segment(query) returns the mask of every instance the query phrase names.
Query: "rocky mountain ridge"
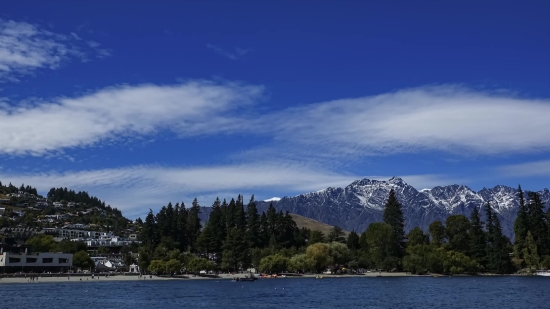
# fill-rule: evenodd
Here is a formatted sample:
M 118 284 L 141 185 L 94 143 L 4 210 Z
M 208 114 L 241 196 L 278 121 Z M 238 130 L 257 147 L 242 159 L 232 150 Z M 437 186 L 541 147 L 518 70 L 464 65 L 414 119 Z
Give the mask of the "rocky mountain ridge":
M 485 188 L 476 192 L 463 185 L 438 186 L 431 189 L 417 190 L 398 177 L 394 177 L 386 181 L 364 179 L 358 180 L 343 188 L 329 188 L 292 197 L 284 197 L 279 200 L 262 201 L 257 203 L 260 212 L 266 210 L 270 203 L 278 210 L 287 211 L 331 225 L 337 225 L 346 230 L 362 232 L 373 222 L 382 221 L 383 207 L 391 189 L 394 189 L 402 205 L 406 221 L 405 226 L 407 231 L 417 226 L 427 231 L 429 224 L 436 220 L 444 221 L 449 215 L 460 214 L 469 216 L 474 207 L 483 207 L 488 201 L 500 217 L 503 231 L 508 237 L 513 238 L 513 225 L 519 206 L 517 195 L 517 189 L 505 186 L 498 185 L 493 188 Z M 547 207 L 550 200 L 550 192 L 547 188 L 538 192 Z

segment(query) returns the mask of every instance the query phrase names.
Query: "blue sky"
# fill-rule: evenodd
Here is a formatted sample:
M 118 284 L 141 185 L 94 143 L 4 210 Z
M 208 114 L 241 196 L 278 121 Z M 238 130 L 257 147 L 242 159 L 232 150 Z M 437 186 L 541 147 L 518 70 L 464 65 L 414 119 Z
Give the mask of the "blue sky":
M 344 186 L 359 178 L 387 179 L 396 174 L 418 189 L 458 183 L 476 190 L 501 184 L 538 190 L 550 185 L 550 1 L 162 1 L 21 1 L 3 2 L 0 14 L 0 181 L 35 185 L 43 193 L 55 185 L 88 191 L 135 218 L 170 201 L 189 203 L 196 196 L 203 205 L 210 205 L 215 196 L 230 198 L 240 193 L 264 199 L 319 190 L 329 186 Z

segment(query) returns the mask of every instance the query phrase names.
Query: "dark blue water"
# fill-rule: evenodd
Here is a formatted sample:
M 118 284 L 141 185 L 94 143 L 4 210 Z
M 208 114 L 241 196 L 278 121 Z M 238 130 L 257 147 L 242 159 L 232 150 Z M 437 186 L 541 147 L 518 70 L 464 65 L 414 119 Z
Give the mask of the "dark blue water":
M 130 308 L 265 308 L 453 308 L 481 308 L 485 309 L 498 308 L 550 308 L 550 278 L 538 277 L 500 277 L 406 278 L 351 278 L 297 279 L 285 278 L 260 280 L 255 282 L 239 282 L 207 280 L 167 281 L 52 283 L 8 284 L 0 284 L 0 308 L 48 309 L 53 308 L 96 308 L 100 309 L 111 308 L 123 309 Z

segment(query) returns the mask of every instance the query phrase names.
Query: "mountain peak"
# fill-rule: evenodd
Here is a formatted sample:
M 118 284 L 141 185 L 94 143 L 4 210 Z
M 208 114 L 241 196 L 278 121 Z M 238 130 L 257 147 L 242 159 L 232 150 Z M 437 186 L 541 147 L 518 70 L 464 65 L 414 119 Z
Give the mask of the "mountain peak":
M 390 190 L 394 189 L 398 199 L 402 205 L 405 218 L 406 229 L 409 230 L 417 226 L 425 230 L 435 220 L 444 221 L 449 215 L 462 214 L 468 217 L 473 209 L 482 207 L 488 202 L 500 217 L 503 230 L 506 235 L 513 237 L 513 224 L 519 203 L 516 194 L 516 189 L 504 186 L 496 186 L 491 189 L 485 188 L 476 192 L 467 186 L 455 184 L 446 186 L 437 186 L 419 191 L 407 183 L 400 177 L 395 176 L 387 180 L 376 180 L 364 178 L 353 182 L 344 188 L 335 187 L 303 194 L 293 197 L 286 197 L 273 203 L 277 210 L 287 211 L 333 225 L 338 225 L 348 230 L 364 231 L 370 223 L 381 221 L 384 206 Z M 544 189 L 539 192 L 543 201 L 550 201 L 550 191 Z M 264 210 L 270 203 L 264 203 Z
M 405 181 L 401 178 L 396 176 L 394 176 L 388 180 L 388 183 L 403 185 L 406 185 Z

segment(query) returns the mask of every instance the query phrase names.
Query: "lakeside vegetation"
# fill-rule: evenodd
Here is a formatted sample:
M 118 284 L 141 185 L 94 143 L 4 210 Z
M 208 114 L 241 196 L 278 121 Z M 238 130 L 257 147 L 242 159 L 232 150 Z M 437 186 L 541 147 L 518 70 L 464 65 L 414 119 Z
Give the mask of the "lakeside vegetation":
M 0 222 L 3 226 L 26 225 L 32 227 L 46 227 L 51 225 L 36 219 L 47 213 L 70 213 L 63 223 L 91 223 L 99 230 L 121 232 L 126 231 L 139 232 L 141 243 L 122 248 L 121 252 L 127 265 L 137 262 L 142 270 L 158 273 L 197 272 L 202 270 L 225 271 L 244 271 L 250 268 L 269 273 L 291 272 L 318 273 L 328 269 L 341 273 L 357 272 L 361 269 L 392 271 L 404 271 L 416 274 L 439 273 L 444 274 L 513 273 L 518 271 L 531 272 L 540 268 L 550 268 L 550 211 L 546 212 L 539 195 L 534 192 L 523 193 L 519 186 L 519 208 L 514 227 L 515 237 L 513 244 L 503 233 L 497 213 L 487 204 L 480 209 L 474 209 L 470 216 L 452 215 L 443 222 L 435 221 L 430 224 L 428 232 L 416 227 L 405 235 L 403 209 L 392 190 L 384 206 L 383 221 L 370 224 L 362 233 L 344 231 L 336 226 L 325 232 L 298 227 L 291 214 L 278 211 L 271 205 L 265 213 L 258 213 L 253 195 L 246 205 L 241 195 L 229 202 L 215 199 L 209 219 L 203 226 L 199 218 L 200 206 L 196 198 L 189 209 L 183 203 L 164 206 L 155 214 L 151 209 L 144 220 L 129 221 L 117 210 L 85 192 L 77 192 L 63 188 L 52 188 L 47 195 L 48 202 L 75 202 L 75 207 L 56 209 L 50 205 L 43 209 L 28 208 L 18 222 L 13 219 L 13 208 L 9 206 Z M 86 269 L 94 266 L 87 256 L 85 244 L 66 241 L 56 244 L 51 236 L 39 235 L 26 241 L 36 250 L 75 253 L 75 266 Z M 23 192 L 41 198 L 32 187 L 23 185 L 19 188 L 12 185 L 4 186 L 0 185 L 0 194 L 4 197 L 10 194 L 10 205 L 22 202 L 12 193 Z M 109 254 L 109 249 L 102 247 L 97 249 L 98 254 Z
M 190 210 L 179 204 L 165 206 L 155 215 L 151 210 L 143 225 L 142 234 L 143 245 L 140 249 L 140 267 L 157 272 L 169 272 L 175 269 L 178 262 L 190 271 L 209 270 L 236 271 L 253 267 L 266 273 L 295 272 L 319 272 L 329 269 L 339 272 L 355 272 L 361 269 L 373 269 L 389 271 L 405 271 L 415 274 L 437 273 L 448 274 L 473 274 L 484 273 L 507 274 L 526 268 L 532 271 L 541 267 L 550 268 L 550 248 L 548 222 L 549 213 L 544 213 L 544 206 L 536 192 L 528 192 L 528 203 L 519 187 L 520 208 L 515 226 L 516 238 L 514 244 L 503 234 L 498 216 L 488 203 L 481 209 L 474 209 L 469 218 L 462 215 L 450 215 L 445 222 L 435 221 L 430 224 L 428 234 L 417 227 L 405 235 L 403 209 L 392 189 L 384 207 L 383 222 L 372 223 L 361 235 L 353 231 L 347 235 L 338 227 L 334 227 L 327 236 L 321 232 L 297 227 L 290 214 L 279 212 L 271 205 L 266 213 L 258 214 L 253 196 L 245 207 L 241 196 L 229 203 L 218 199 L 214 202 L 209 220 L 202 229 L 198 214 L 200 208 L 196 198 Z

